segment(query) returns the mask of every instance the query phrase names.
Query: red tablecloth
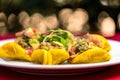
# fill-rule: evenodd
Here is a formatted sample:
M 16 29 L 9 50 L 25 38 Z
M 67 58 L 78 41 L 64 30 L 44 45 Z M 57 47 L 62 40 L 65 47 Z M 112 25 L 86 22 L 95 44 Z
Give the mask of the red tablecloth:
M 106 68 L 108 69 L 101 70 L 93 73 L 78 75 L 62 76 L 48 76 L 34 75 L 22 73 L 16 72 L 4 67 L 0 67 L 0 80 L 120 80 L 120 64 L 118 65 L 113 66 Z M 0 40 L 8 39 L 13 38 L 14 38 L 14 35 L 12 34 L 11 34 L 4 36 L 0 36 Z M 112 39 L 115 40 L 120 41 L 120 33 L 116 33 L 116 35 L 112 37 L 108 37 L 108 39 Z M 118 52 L 120 52 L 119 50 Z

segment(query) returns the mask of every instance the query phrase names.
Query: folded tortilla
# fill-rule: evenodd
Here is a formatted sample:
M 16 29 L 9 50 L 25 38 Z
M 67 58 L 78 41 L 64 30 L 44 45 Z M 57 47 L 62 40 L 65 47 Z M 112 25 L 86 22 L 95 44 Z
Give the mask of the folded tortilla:
M 82 53 L 81 53 L 77 56 L 71 60 L 71 63 L 75 64 L 84 63 L 90 63 L 103 62 L 110 60 L 111 58 L 110 54 L 105 50 L 103 49 L 98 47 L 94 47 L 94 48 L 88 50 Z

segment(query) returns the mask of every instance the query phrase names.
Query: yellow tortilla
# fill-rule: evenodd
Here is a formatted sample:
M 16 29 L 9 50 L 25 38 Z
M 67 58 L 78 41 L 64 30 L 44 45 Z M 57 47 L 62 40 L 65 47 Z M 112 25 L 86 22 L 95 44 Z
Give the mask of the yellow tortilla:
M 26 53 L 25 48 L 24 50 L 21 46 L 14 42 L 9 42 L 7 43 L 6 43 L 3 45 L 1 47 L 8 56 L 7 55 L 7 58 L 11 59 L 15 59 L 24 60 L 31 61 L 31 57 Z M 5 54 L 4 53 L 4 55 L 5 55 Z M 6 57 L 5 57 L 5 58 L 6 58 Z
M 8 58 L 9 55 L 7 54 L 6 53 L 0 46 L 0 58 Z
M 33 52 L 31 56 L 32 60 L 37 63 L 45 64 L 49 65 L 58 64 L 69 58 L 69 53 L 67 51 L 60 49 L 50 49 L 49 51 L 42 49 L 38 49 L 34 51 Z
M 97 47 L 96 47 L 92 49 L 90 49 L 80 54 L 71 60 L 72 65 L 73 64 L 86 63 L 91 63 L 102 62 L 110 60 L 111 58 L 110 54 L 105 50 L 101 48 Z
M 106 51 L 110 51 L 111 49 L 111 45 L 110 44 L 105 37 L 102 36 L 97 34 L 90 34 L 94 37 L 95 36 L 96 37 L 102 41 L 101 43 L 102 47 L 100 47 L 106 50 Z
M 62 49 L 50 49 L 49 52 L 52 56 L 52 64 L 57 64 L 61 63 L 66 60 L 70 57 L 68 52 Z
M 36 49 L 38 50 L 34 50 L 31 56 L 32 60 L 37 63 L 40 63 L 45 65 L 48 64 L 48 52 L 46 50 L 42 49 Z

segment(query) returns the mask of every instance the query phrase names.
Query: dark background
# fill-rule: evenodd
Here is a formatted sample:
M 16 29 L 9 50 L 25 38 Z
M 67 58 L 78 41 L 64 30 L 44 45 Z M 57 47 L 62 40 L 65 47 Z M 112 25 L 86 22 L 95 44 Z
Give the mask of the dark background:
M 12 13 L 16 14 L 17 16 L 22 10 L 23 12 L 23 10 L 28 12 L 29 14 L 30 15 L 31 15 L 36 12 L 40 12 L 42 15 L 46 16 L 51 14 L 54 13 L 58 15 L 58 13 L 61 9 L 66 8 L 70 8 L 74 9 L 79 8 L 85 8 L 83 9 L 87 10 L 89 17 L 89 22 L 91 29 L 91 31 L 97 31 L 97 28 L 95 24 L 97 23 L 97 19 L 100 12 L 105 11 L 114 19 L 116 26 L 116 31 L 120 31 L 118 28 L 117 22 L 118 16 L 118 15 L 120 12 L 120 5 L 115 6 L 114 5 L 110 6 L 112 5 L 108 5 L 106 6 L 101 4 L 100 0 L 65 0 L 65 2 L 63 3 L 58 3 L 54 0 L 0 0 L 0 12 L 3 12 L 7 14 L 5 15 L 8 15 Z M 110 1 L 112 0 L 107 0 Z M 120 0 L 119 3 L 120 4 Z

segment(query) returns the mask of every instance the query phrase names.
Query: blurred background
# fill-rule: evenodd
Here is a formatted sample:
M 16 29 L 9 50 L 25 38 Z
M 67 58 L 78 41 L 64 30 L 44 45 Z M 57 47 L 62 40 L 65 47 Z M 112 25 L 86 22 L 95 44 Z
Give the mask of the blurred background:
M 53 29 L 57 29 L 59 28 L 68 30 L 73 33 L 76 34 L 83 34 L 88 32 L 93 33 L 99 33 L 105 36 L 113 36 L 116 34 L 114 33 L 120 32 L 120 0 L 0 0 L 0 35 L 4 35 L 17 32 L 21 30 L 29 27 L 36 28 L 38 29 L 40 33 L 43 33 L 49 30 Z

